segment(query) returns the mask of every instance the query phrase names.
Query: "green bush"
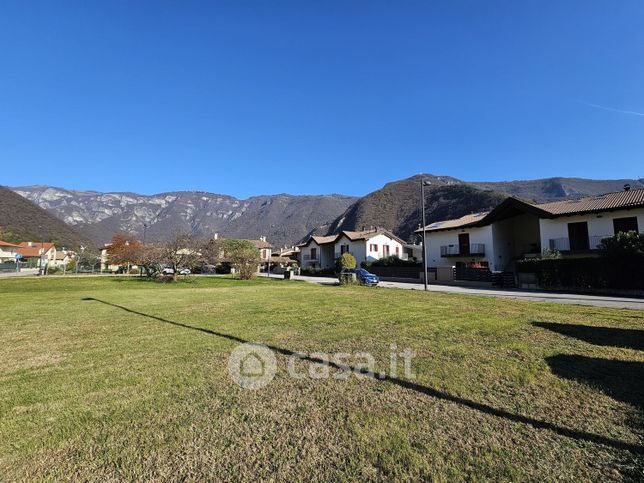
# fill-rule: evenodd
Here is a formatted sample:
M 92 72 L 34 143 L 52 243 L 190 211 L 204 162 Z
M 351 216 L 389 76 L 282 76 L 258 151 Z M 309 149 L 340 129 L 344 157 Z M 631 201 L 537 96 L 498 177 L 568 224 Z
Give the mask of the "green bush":
M 605 238 L 601 241 L 599 248 L 602 255 L 613 260 L 618 259 L 628 259 L 634 256 L 640 256 L 644 255 L 644 234 L 633 231 L 627 232 L 620 232 L 611 237 Z
M 536 273 L 539 286 L 546 288 L 584 288 L 607 289 L 644 289 L 644 255 L 635 254 L 629 257 L 608 257 L 545 259 L 524 260 L 517 263 L 517 271 L 523 273 Z
M 414 266 L 423 265 L 411 260 L 404 260 L 395 255 L 387 257 L 371 262 L 369 266 L 379 267 L 390 266 Z M 366 266 L 362 268 L 367 268 Z
M 343 269 L 351 269 L 356 268 L 357 262 L 355 258 L 351 253 L 345 252 L 337 259 L 336 264 L 336 271 L 339 272 Z

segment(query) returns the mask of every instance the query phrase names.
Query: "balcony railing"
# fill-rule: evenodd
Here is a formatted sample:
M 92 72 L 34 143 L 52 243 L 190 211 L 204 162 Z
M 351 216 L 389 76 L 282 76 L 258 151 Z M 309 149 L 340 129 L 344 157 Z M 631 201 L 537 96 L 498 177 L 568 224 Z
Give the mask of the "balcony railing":
M 479 243 L 469 244 L 469 250 L 462 251 L 460 245 L 449 245 L 440 247 L 441 257 L 457 257 L 472 256 L 476 257 L 485 255 L 485 244 Z
M 564 237 L 564 238 L 549 239 L 549 249 L 552 250 L 564 251 L 568 251 L 570 250 L 570 246 L 569 239 Z
M 560 238 L 552 239 L 549 240 L 549 247 L 551 250 L 566 251 L 571 251 L 569 238 L 565 237 Z M 596 236 L 589 236 L 588 241 L 588 248 L 591 250 L 597 250 L 602 240 L 611 236 L 612 235 L 598 235 Z
M 606 238 L 608 238 L 612 235 L 601 235 L 599 236 L 590 236 L 589 239 L 589 246 L 591 250 L 594 250 L 599 249 L 599 245 L 600 245 L 602 240 Z
M 320 259 L 319 255 L 315 257 L 313 257 L 309 254 L 304 254 L 303 257 L 303 261 L 306 262 L 319 262 L 320 260 Z

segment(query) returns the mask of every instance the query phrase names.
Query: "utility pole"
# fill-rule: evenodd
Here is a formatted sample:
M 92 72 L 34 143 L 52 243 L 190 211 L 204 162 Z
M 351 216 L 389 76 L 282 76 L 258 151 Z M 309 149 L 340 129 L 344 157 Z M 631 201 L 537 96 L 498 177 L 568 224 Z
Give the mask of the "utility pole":
M 39 276 L 42 276 L 44 273 L 43 265 L 44 251 L 44 241 L 41 236 L 41 246 L 39 262 Z
M 426 235 L 426 231 L 425 229 L 426 225 L 425 206 L 425 186 L 431 185 L 431 182 L 421 179 L 421 194 L 422 216 L 422 234 L 423 254 L 424 280 L 424 290 L 427 291 L 428 289 L 428 281 L 427 258 Z

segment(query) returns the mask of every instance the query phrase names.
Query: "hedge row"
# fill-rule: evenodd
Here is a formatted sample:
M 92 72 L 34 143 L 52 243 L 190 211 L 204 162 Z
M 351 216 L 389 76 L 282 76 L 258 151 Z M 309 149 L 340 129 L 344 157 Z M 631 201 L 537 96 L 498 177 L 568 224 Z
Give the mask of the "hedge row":
M 573 258 L 526 260 L 517 263 L 517 271 L 523 273 L 536 273 L 539 286 L 546 288 L 556 288 L 560 287 L 573 288 L 622 289 L 644 289 L 644 256 L 639 255 L 626 258 L 599 257 L 593 258 Z

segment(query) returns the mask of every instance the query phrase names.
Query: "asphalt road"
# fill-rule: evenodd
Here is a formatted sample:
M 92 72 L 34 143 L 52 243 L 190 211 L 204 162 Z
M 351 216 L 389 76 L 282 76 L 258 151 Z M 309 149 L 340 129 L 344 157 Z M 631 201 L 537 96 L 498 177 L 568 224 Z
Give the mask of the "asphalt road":
M 474 288 L 458 286 L 430 284 L 427 289 L 432 292 L 439 292 L 505 298 L 522 300 L 603 307 L 622 308 L 644 310 L 644 299 L 595 295 L 587 295 L 564 293 L 558 293 L 527 290 L 500 289 L 490 288 Z M 424 290 L 424 284 L 380 281 L 379 287 L 388 288 L 395 288 L 411 290 Z M 301 280 L 308 282 L 329 285 L 337 284 L 337 278 L 326 277 L 294 276 L 294 279 Z

